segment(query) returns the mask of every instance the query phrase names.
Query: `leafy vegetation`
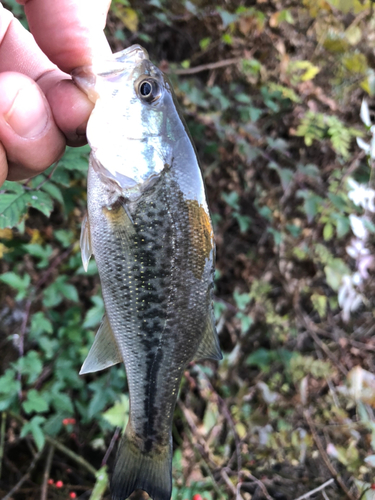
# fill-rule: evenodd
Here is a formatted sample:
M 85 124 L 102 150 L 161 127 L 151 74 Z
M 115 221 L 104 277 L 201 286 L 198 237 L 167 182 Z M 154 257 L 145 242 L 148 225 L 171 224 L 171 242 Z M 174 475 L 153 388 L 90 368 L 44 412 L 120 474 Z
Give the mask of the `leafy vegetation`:
M 370 0 L 313 0 L 277 2 L 130 0 L 113 0 L 106 32 L 114 50 L 140 42 L 172 80 L 201 159 L 217 242 L 215 309 L 224 359 L 219 365 L 208 362 L 187 367 L 174 420 L 173 500 L 209 500 L 225 498 L 292 500 L 318 488 L 315 498 L 373 500 L 375 458 L 374 271 L 374 121 L 370 103 L 375 94 L 374 53 L 375 14 Z M 81 222 L 84 214 L 88 147 L 68 150 L 58 166 L 27 182 L 3 184 L 0 196 L 0 344 L 2 351 L 0 386 L 0 492 L 17 500 L 38 498 L 48 486 L 48 498 L 109 499 L 108 476 L 114 459 L 114 447 L 129 410 L 124 368 L 118 367 L 82 378 L 78 374 L 104 312 L 94 259 L 84 274 L 78 242 Z M 8 0 L 4 4 L 22 16 L 18 5 Z

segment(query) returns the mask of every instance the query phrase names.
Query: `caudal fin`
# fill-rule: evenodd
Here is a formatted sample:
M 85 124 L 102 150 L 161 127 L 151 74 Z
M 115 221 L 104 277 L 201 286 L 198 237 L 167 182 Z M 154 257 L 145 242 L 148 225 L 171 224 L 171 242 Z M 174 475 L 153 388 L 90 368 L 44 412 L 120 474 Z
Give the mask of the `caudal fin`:
M 153 500 L 170 500 L 171 496 L 172 484 L 171 464 L 172 460 L 172 445 L 165 447 L 164 453 L 158 455 L 150 454 L 141 451 L 132 441 L 125 432 L 120 443 L 116 458 L 114 470 L 111 481 L 111 488 L 112 500 L 125 500 L 134 490 L 139 489 L 146 491 Z

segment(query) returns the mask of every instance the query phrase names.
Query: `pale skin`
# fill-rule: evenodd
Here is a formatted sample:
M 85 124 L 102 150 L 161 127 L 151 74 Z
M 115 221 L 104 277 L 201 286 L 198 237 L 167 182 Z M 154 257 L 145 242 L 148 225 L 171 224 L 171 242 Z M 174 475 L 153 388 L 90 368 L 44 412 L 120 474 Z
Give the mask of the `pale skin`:
M 92 63 L 93 58 L 107 57 L 111 52 L 103 32 L 111 0 L 16 0 L 24 7 L 33 38 L 0 2 L 0 187 L 5 180 L 21 180 L 33 177 L 47 168 L 61 157 L 66 145 L 79 146 L 86 143 L 86 124 L 93 106 L 84 93 L 73 84 L 69 75 L 74 68 Z

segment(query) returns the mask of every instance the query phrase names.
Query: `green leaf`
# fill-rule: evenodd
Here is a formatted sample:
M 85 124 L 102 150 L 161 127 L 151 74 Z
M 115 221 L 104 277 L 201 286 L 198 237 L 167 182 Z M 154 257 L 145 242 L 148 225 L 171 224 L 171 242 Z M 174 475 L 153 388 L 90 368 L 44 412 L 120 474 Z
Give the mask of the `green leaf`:
M 48 404 L 44 398 L 34 389 L 31 389 L 27 394 L 27 399 L 22 405 L 26 413 L 36 412 L 40 413 L 48 410 Z
M 43 246 L 38 244 L 33 244 L 29 244 L 23 245 L 23 248 L 31 255 L 41 260 L 37 265 L 38 268 L 46 268 L 49 264 L 49 259 L 52 254 L 53 250 L 51 245 L 47 245 Z
M 128 420 L 129 414 L 129 395 L 121 395 L 120 401 L 118 401 L 109 409 L 102 415 L 105 420 L 109 422 L 112 426 L 117 427 L 125 428 Z
M 27 207 L 31 200 L 31 196 L 30 192 L 25 192 L 24 191 L 11 194 L 9 193 L 1 194 L 0 199 L 0 228 L 13 227 L 19 222 L 21 218 L 27 211 Z
M 30 336 L 33 338 L 38 338 L 41 334 L 46 333 L 53 333 L 53 327 L 51 321 L 47 318 L 43 312 L 39 311 L 32 316 L 31 319 Z
M 338 291 L 342 281 L 343 276 L 351 274 L 350 270 L 343 260 L 338 258 L 334 258 L 329 264 L 325 266 L 324 270 L 326 275 L 327 282 L 333 290 Z
M 88 156 L 90 152 L 90 147 L 87 145 L 79 148 L 75 148 L 67 147 L 66 151 L 64 155 L 60 161 L 58 169 L 63 167 L 68 170 L 75 171 L 86 172 L 88 169 Z
M 24 188 L 20 183 L 11 181 L 6 181 L 2 184 L 0 192 L 4 192 L 3 191 L 14 193 L 21 194 L 24 192 Z
M 297 196 L 304 199 L 304 210 L 307 216 L 308 222 L 311 222 L 318 213 L 323 204 L 323 198 L 313 192 L 309 190 L 297 190 Z
M 75 241 L 75 237 L 74 232 L 70 230 L 61 229 L 59 230 L 54 231 L 54 235 L 56 239 L 56 240 L 60 242 L 65 249 Z
M 22 277 L 15 273 L 10 271 L 5 273 L 0 276 L 0 280 L 18 291 L 18 293 L 15 299 L 20 300 L 26 297 L 31 280 L 30 275 L 26 274 Z
M 74 414 L 74 409 L 72 401 L 69 395 L 59 391 L 58 387 L 55 387 L 55 390 L 50 393 L 50 397 L 52 406 L 54 407 L 57 412 L 59 412 L 65 416 Z
M 247 305 L 251 302 L 251 298 L 249 293 L 242 293 L 242 294 L 236 291 L 234 291 L 233 296 L 234 299 L 237 307 L 240 311 L 244 311 L 245 310 Z
M 323 235 L 324 241 L 328 241 L 332 238 L 334 233 L 333 226 L 331 223 L 326 223 L 323 229 Z
M 224 201 L 232 208 L 238 211 L 240 210 L 239 203 L 239 196 L 237 192 L 233 191 L 229 193 L 221 193 L 221 196 Z
M 327 308 L 327 297 L 323 295 L 317 293 L 313 293 L 311 296 L 311 301 L 314 307 L 314 308 L 318 313 L 321 318 L 323 318 L 326 316 Z
M 254 365 L 259 367 L 262 371 L 267 372 L 269 371 L 272 364 L 277 357 L 275 352 L 264 348 L 260 348 L 255 351 L 248 356 L 246 360 L 246 365 Z
M 106 465 L 104 466 L 96 472 L 96 481 L 90 497 L 89 500 L 101 500 L 108 486 L 109 482 L 109 480 L 107 472 L 107 467 Z
M 16 362 L 12 363 L 12 366 L 22 374 L 20 375 L 27 375 L 28 377 L 27 383 L 30 385 L 35 382 L 42 371 L 43 365 L 40 359 L 40 355 L 35 351 L 31 350 L 23 357 L 19 358 Z
M 52 198 L 54 199 L 63 205 L 64 203 L 63 195 L 60 188 L 57 185 L 50 181 L 48 181 L 40 188 L 44 191 Z
M 39 451 L 43 449 L 45 442 L 45 437 L 43 432 L 40 426 L 46 419 L 40 416 L 34 416 L 29 422 L 25 423 L 21 431 L 20 438 L 24 437 L 28 434 L 31 433 L 34 439 L 36 445 Z
M 98 326 L 102 319 L 105 312 L 104 304 L 103 300 L 101 296 L 97 295 L 90 298 L 95 307 L 90 308 L 87 313 L 83 325 L 84 328 L 92 328 Z
M 76 287 L 74 285 L 67 283 L 67 276 L 59 276 L 53 283 L 44 290 L 43 295 L 43 304 L 47 307 L 55 307 L 61 303 L 64 297 L 69 300 L 75 302 L 79 302 L 79 299 Z
M 5 373 L 0 379 L 0 411 L 3 411 L 9 408 L 18 397 L 18 394 L 21 388 L 21 384 L 16 378 L 16 373 L 14 369 L 10 369 L 8 368 Z

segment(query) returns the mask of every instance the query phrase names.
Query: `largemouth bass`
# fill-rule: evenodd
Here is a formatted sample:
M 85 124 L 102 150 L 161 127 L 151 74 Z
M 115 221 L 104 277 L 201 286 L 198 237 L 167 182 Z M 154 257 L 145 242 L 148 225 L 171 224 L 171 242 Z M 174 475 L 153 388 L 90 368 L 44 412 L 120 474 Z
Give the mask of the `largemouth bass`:
M 194 359 L 210 358 L 217 360 L 222 359 L 215 327 L 212 299 L 215 249 L 213 232 L 202 177 L 195 150 L 185 124 L 179 112 L 171 85 L 163 73 L 150 62 L 147 52 L 137 44 L 92 67 L 82 67 L 73 73 L 74 80 L 96 104 L 87 126 L 87 137 L 92 149 L 88 177 L 88 217 L 82 224 L 81 245 L 83 262 L 86 269 L 91 255 L 95 256 L 101 282 L 106 313 L 80 374 L 95 372 L 120 362 L 125 363 L 130 399 L 129 420 L 118 450 L 111 482 L 112 499 L 124 500 L 136 489 L 143 489 L 155 500 L 170 500 L 172 485 L 172 444 L 171 429 L 174 409 L 182 376 L 187 364 Z

